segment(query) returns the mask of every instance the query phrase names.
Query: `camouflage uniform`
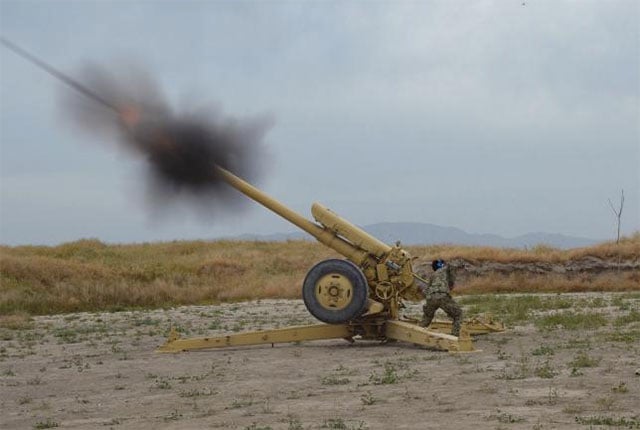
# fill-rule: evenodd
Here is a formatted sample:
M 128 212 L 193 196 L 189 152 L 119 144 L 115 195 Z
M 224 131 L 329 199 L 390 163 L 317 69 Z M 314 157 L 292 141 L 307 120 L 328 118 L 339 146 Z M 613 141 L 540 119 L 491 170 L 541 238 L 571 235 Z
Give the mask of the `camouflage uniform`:
M 425 327 L 430 325 L 438 308 L 443 309 L 449 317 L 453 319 L 452 335 L 459 336 L 462 316 L 462 309 L 453 299 L 450 294 L 450 290 L 453 286 L 455 281 L 454 277 L 448 265 L 434 272 L 424 288 L 426 303 L 423 307 L 424 315 L 421 325 Z

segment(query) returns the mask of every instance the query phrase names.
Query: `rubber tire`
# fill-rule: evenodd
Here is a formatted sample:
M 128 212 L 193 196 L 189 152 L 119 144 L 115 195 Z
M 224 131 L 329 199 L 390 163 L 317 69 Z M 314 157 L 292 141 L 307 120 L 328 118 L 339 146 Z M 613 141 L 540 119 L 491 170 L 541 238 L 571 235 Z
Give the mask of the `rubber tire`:
M 309 312 L 320 321 L 331 324 L 344 323 L 352 320 L 360 316 L 366 310 L 368 299 L 368 284 L 365 276 L 358 266 L 348 260 L 332 259 L 328 259 L 320 262 L 310 269 L 305 278 L 303 285 L 303 300 Z M 353 287 L 353 292 L 352 301 L 345 308 L 338 310 L 327 309 L 320 304 L 316 298 L 315 289 L 317 282 L 324 276 L 331 273 L 337 273 L 342 275 L 349 279 Z

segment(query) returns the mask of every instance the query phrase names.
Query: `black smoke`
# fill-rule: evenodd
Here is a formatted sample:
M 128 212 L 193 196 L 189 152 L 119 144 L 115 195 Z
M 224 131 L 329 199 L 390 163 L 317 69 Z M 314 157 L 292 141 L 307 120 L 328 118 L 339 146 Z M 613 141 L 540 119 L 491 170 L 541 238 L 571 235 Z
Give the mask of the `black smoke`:
M 64 112 L 79 126 L 97 140 L 103 140 L 105 133 L 109 140 L 118 142 L 131 153 L 144 161 L 149 194 L 154 209 L 163 208 L 186 202 L 204 210 L 207 214 L 218 206 L 228 206 L 238 194 L 229 188 L 216 173 L 215 165 L 222 167 L 247 180 L 254 181 L 263 168 L 266 155 L 263 143 L 263 138 L 271 123 L 270 118 L 237 119 L 226 116 L 215 109 L 198 104 L 178 112 L 174 111 L 151 75 L 139 66 L 104 67 L 92 65 L 84 67 L 74 79 L 106 103 L 99 103 L 79 92 L 65 91 L 62 104 Z

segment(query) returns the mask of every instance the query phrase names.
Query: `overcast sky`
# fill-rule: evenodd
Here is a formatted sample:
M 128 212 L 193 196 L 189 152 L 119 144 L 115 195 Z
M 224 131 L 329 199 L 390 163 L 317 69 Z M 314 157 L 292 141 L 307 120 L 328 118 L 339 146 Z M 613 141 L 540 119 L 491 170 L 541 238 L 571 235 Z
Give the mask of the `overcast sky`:
M 615 220 L 607 201 L 618 203 L 621 188 L 626 196 L 622 222 L 625 235 L 640 229 L 640 3 L 636 1 L 448 1 L 367 1 L 0 1 L 0 33 L 72 76 L 88 61 L 107 63 L 123 58 L 135 58 L 149 68 L 176 107 L 210 101 L 230 117 L 272 116 L 275 123 L 264 138 L 269 154 L 264 159 L 264 174 L 256 185 L 306 217 L 312 202 L 319 201 L 358 225 L 387 221 L 415 221 L 457 227 L 473 233 L 493 233 L 508 236 L 540 231 L 603 239 L 615 238 Z M 257 204 L 247 204 L 241 213 L 214 214 L 207 220 L 188 211 L 150 213 L 144 201 L 143 163 L 72 128 L 60 113 L 59 100 L 65 86 L 6 49 L 0 46 L 0 244 L 55 244 L 87 237 L 120 243 L 182 239 L 206 239 L 239 234 L 295 231 L 294 227 Z

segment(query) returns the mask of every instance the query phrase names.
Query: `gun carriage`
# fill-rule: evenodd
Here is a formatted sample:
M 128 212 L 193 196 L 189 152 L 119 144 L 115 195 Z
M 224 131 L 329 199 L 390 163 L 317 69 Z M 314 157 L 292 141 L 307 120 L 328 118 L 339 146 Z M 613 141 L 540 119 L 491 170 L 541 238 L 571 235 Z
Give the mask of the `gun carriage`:
M 400 313 L 404 300 L 415 301 L 423 298 L 418 283 L 426 281 L 413 272 L 411 255 L 397 243 L 393 246 L 388 246 L 319 203 L 312 204 L 311 213 L 316 222 L 312 222 L 232 173 L 216 165 L 217 174 L 234 188 L 287 220 L 346 258 L 321 261 L 309 270 L 302 285 L 302 298 L 309 312 L 324 324 L 312 325 L 234 334 L 224 336 L 181 339 L 176 331 L 172 330 L 168 340 L 158 351 L 163 352 L 176 352 L 199 349 L 326 339 L 345 339 L 351 342 L 356 338 L 381 341 L 398 340 L 452 352 L 474 352 L 471 335 L 505 330 L 503 325 L 489 317 L 465 321 L 459 337 L 450 335 L 451 323 L 439 321 L 426 328 L 419 326 L 415 320 L 402 317 Z

